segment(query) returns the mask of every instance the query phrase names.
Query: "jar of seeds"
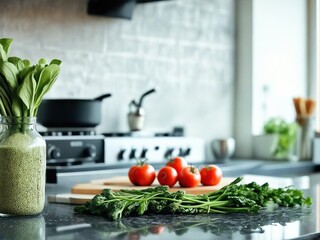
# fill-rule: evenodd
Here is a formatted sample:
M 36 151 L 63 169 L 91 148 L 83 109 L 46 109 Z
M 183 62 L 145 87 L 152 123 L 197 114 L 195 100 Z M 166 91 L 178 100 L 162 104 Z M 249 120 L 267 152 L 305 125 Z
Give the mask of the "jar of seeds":
M 36 129 L 36 117 L 5 117 L 1 116 L 0 121 L 1 132 L 0 136 L 0 215 L 33 215 L 41 213 L 44 207 L 45 199 L 45 181 L 46 159 L 46 145 L 45 141 Z

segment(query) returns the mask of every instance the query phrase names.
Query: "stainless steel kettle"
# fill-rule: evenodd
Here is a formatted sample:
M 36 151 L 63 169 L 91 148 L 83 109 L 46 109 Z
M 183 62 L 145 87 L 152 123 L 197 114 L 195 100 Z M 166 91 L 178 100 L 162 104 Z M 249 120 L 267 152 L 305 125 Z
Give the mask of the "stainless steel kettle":
M 142 94 L 138 103 L 134 100 L 133 100 L 129 103 L 129 107 L 128 120 L 129 129 L 132 131 L 138 131 L 142 130 L 144 126 L 145 116 L 145 112 L 142 106 L 143 101 L 144 97 L 152 93 L 156 92 L 156 89 L 152 89 Z

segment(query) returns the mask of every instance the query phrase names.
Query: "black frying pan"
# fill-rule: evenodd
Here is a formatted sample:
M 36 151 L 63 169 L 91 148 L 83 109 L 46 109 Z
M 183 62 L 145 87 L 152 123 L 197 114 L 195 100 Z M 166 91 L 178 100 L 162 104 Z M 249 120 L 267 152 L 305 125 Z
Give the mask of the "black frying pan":
M 37 116 L 37 121 L 42 125 L 48 128 L 91 128 L 95 127 L 100 124 L 101 120 L 101 116 L 102 100 L 111 96 L 112 95 L 108 93 L 93 99 L 44 99 L 40 105 Z

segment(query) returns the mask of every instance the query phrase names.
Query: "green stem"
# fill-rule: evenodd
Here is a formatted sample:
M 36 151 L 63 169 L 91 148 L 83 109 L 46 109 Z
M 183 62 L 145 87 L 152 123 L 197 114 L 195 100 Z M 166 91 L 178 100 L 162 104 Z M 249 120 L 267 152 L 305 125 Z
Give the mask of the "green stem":
M 216 202 L 207 202 L 197 205 L 185 205 L 181 204 L 181 207 L 190 208 L 201 208 L 209 206 L 214 207 L 218 207 L 225 206 L 230 202 L 228 201 L 222 201 L 218 202 L 214 201 Z

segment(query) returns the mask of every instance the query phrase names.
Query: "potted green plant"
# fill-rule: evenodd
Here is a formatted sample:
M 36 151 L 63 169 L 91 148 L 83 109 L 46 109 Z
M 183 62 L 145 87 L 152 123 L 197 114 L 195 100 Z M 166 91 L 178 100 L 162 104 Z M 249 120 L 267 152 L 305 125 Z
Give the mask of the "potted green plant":
M 298 127 L 295 122 L 291 123 L 287 122 L 281 118 L 271 118 L 264 124 L 263 129 L 263 134 L 254 137 L 253 146 L 253 153 L 254 157 L 268 159 L 293 160 L 294 158 L 293 152 L 297 136 L 297 131 Z

